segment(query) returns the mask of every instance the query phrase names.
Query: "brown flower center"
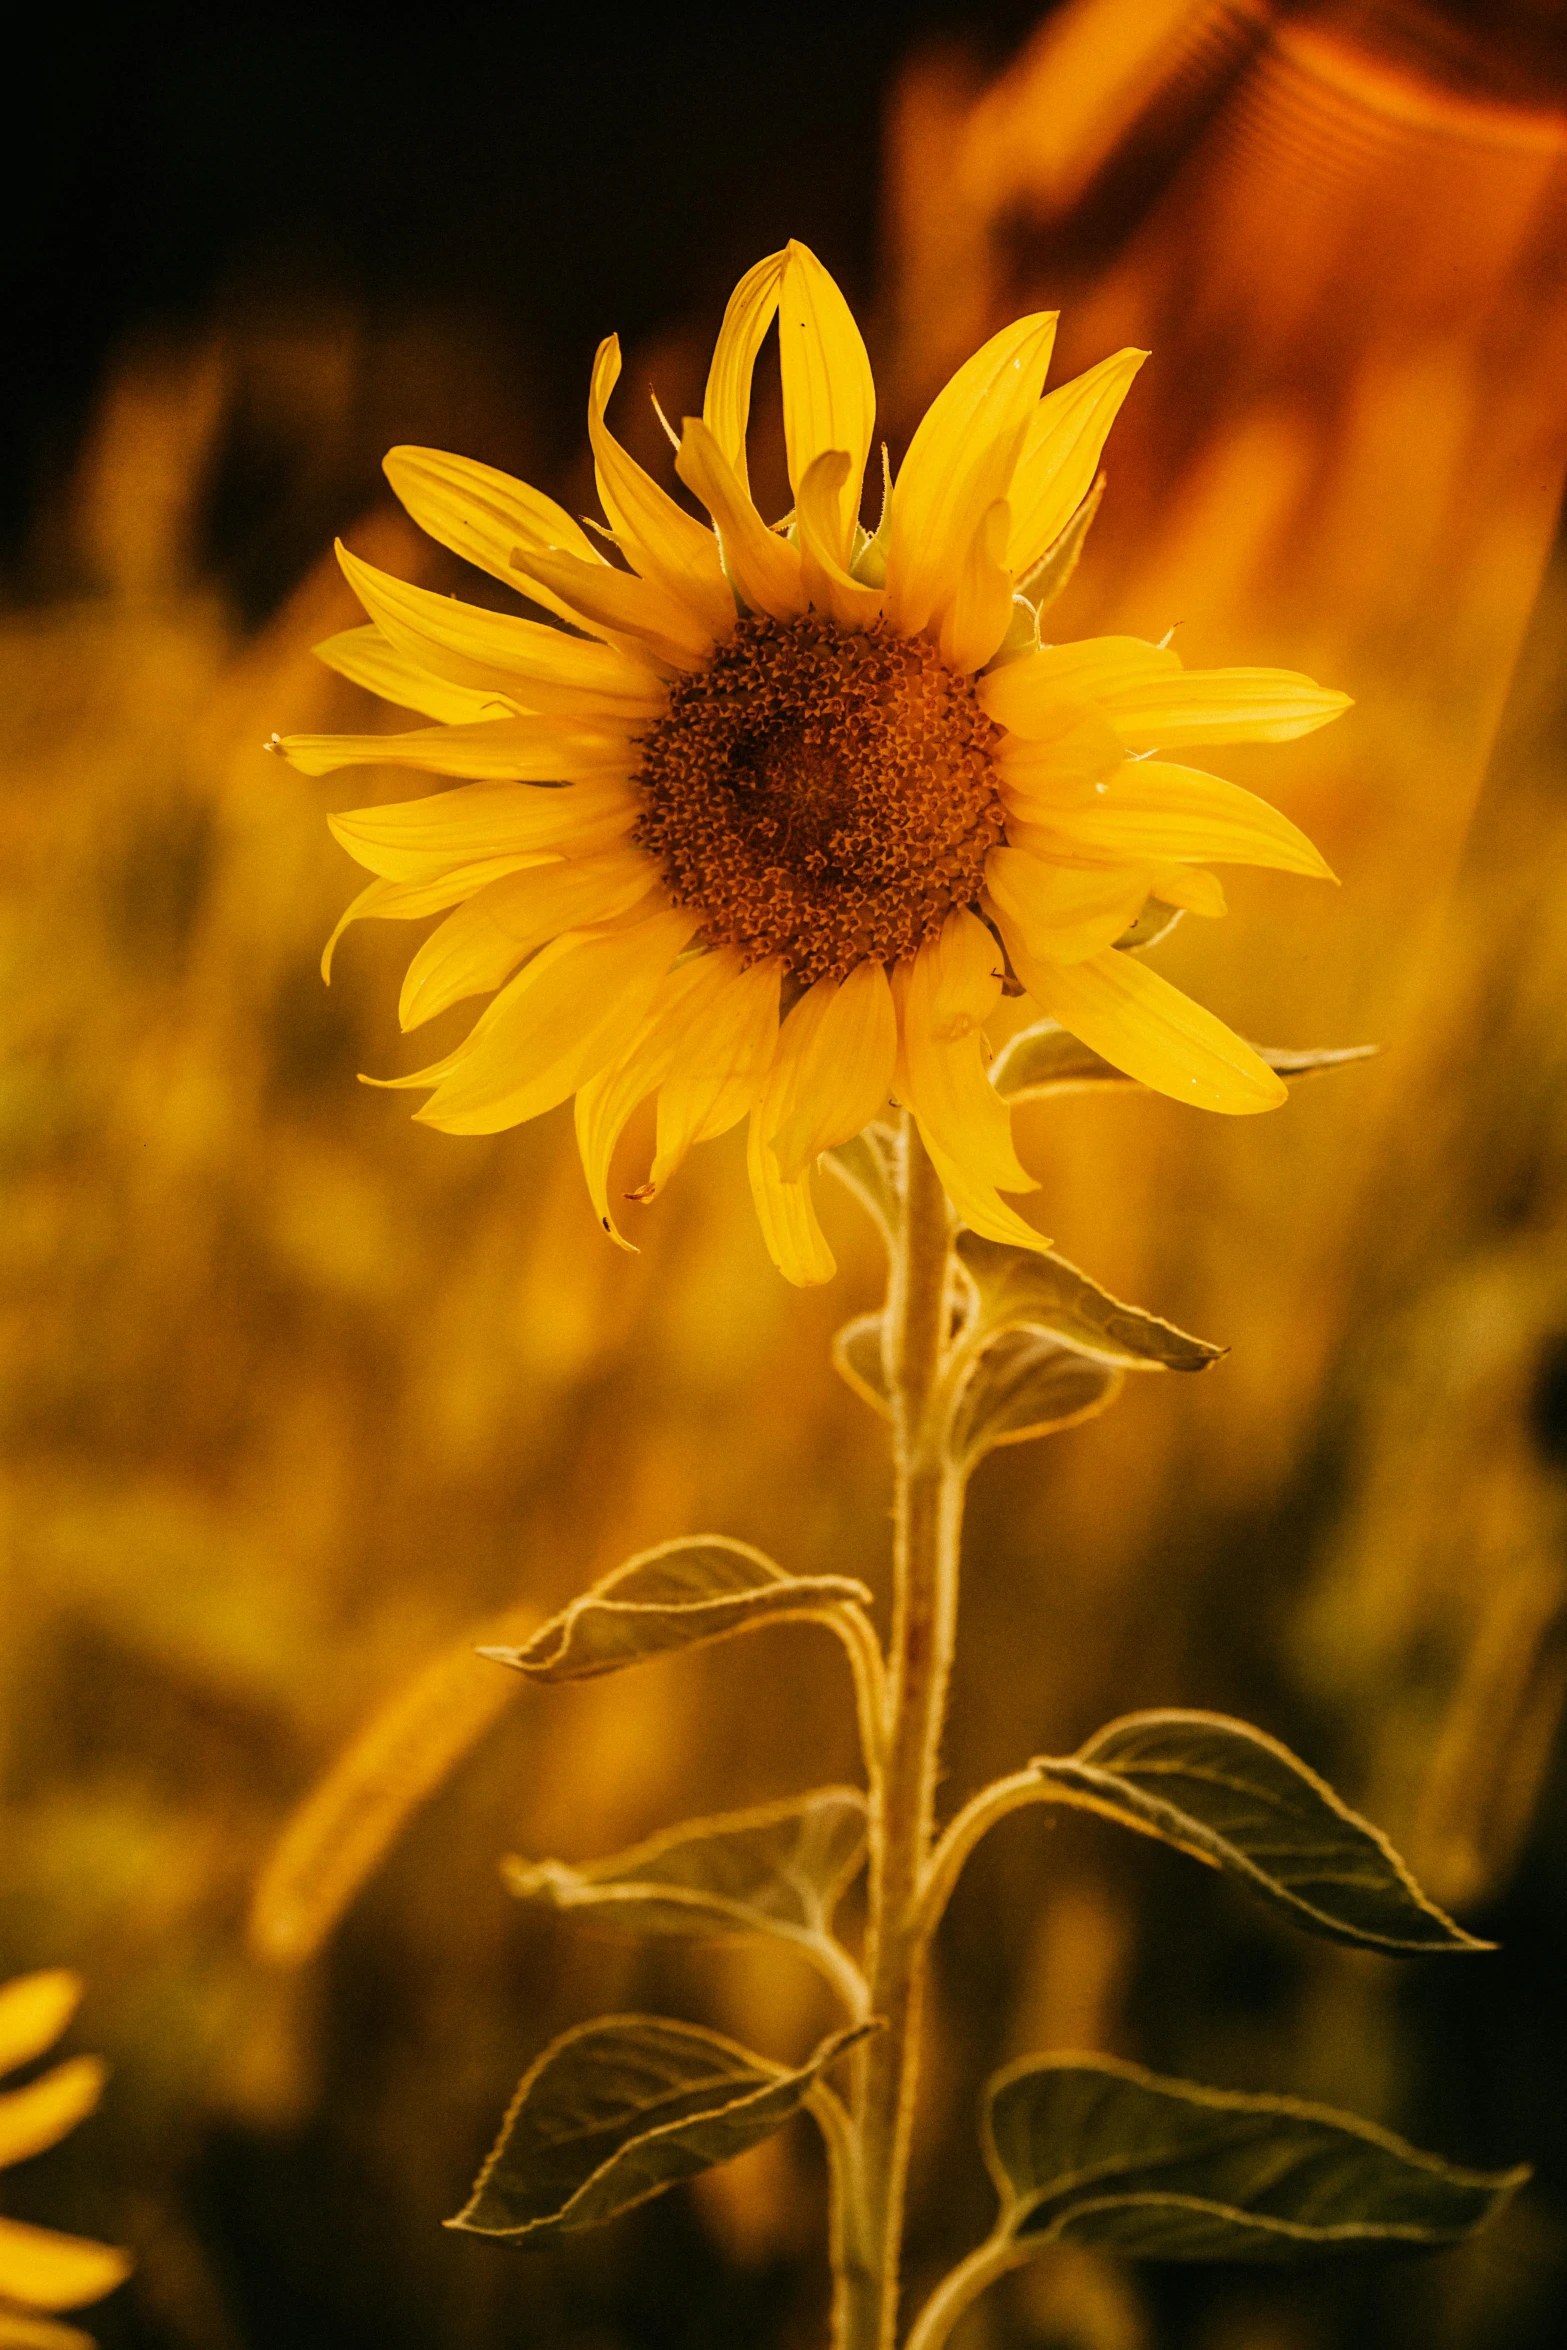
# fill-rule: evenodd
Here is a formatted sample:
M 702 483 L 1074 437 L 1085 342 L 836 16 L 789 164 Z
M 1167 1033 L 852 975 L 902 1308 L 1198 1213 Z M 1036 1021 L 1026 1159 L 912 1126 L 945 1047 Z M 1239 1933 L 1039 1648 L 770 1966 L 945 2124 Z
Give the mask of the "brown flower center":
M 954 907 L 979 895 L 987 852 L 1002 839 L 1002 815 L 990 755 L 1001 733 L 979 708 L 970 680 L 951 671 L 932 647 L 877 628 L 854 634 L 814 615 L 790 622 L 743 617 L 708 669 L 677 680 L 666 712 L 644 740 L 639 781 L 646 797 L 636 841 L 661 861 L 673 901 L 701 909 L 708 942 L 738 947 L 748 963 L 779 954 L 801 984 L 844 975 L 861 959 L 889 962 L 912 955 Z

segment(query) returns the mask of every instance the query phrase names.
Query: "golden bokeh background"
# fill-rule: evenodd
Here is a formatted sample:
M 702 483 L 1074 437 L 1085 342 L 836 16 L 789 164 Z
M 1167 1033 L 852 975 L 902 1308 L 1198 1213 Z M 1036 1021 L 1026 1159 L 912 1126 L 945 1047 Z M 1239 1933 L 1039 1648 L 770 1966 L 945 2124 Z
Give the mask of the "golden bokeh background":
M 1348 719 L 1310 742 L 1221 761 L 1306 826 L 1343 887 L 1243 874 L 1226 925 L 1185 924 L 1161 966 L 1266 1044 L 1383 1044 L 1378 1061 L 1304 1085 L 1275 1118 L 1226 1122 L 1120 1092 L 1020 1114 L 1041 1221 L 1101 1282 L 1233 1350 L 1201 1380 L 1139 1380 L 1106 1419 L 988 1462 L 973 1490 L 948 1800 L 1139 1705 L 1202 1704 L 1253 1717 L 1335 1778 L 1499 1957 L 1405 1968 L 1297 1941 L 1184 1862 L 1094 1823 L 1020 1814 L 976 1858 L 942 1935 L 909 2272 L 927 2282 L 989 2225 L 971 2118 L 984 2072 L 1023 2050 L 1097 2045 L 1228 2086 L 1286 2088 L 1347 2104 L 1465 2162 L 1535 2161 L 1539 2180 L 1489 2236 L 1435 2263 L 1302 2274 L 1139 2268 L 1058 2252 L 989 2297 L 961 2350 L 1547 2350 L 1567 2320 L 1562 1704 L 1567 1652 L 1567 572 L 1552 554 L 1567 446 L 1567 16 L 1560 7 L 1074 0 L 1049 10 L 672 11 L 666 24 L 539 36 L 460 10 L 461 73 L 282 32 L 142 60 L 114 136 L 153 88 L 211 142 L 253 105 L 277 175 L 357 92 L 332 245 L 258 179 L 248 247 L 199 219 L 207 148 L 90 238 L 190 235 L 162 278 L 103 268 L 99 342 L 63 321 L 17 456 L 0 658 L 4 801 L 4 1784 L 0 1972 L 69 1964 L 90 1983 L 75 2039 L 114 2063 L 102 2113 L 6 2184 L 9 2211 L 129 2244 L 136 2276 L 86 2322 L 109 2349 L 804 2350 L 823 2334 L 822 2182 L 808 2124 L 566 2251 L 529 2257 L 444 2234 L 518 2075 L 553 2033 L 606 2007 L 662 2008 L 793 2055 L 823 2028 L 820 1986 L 784 1952 L 619 1946 L 507 1899 L 501 1853 L 590 1857 L 669 1821 L 853 1774 L 852 1706 L 836 1647 L 802 1626 L 576 1689 L 529 1691 L 470 1654 L 490 1626 L 550 1610 L 638 1547 L 689 1530 L 755 1540 L 793 1569 L 884 1576 L 889 1484 L 880 1427 L 827 1367 L 831 1332 L 876 1301 L 877 1250 L 847 1195 L 827 1201 L 838 1282 L 796 1294 L 773 1275 L 752 1222 L 737 1135 L 698 1153 L 623 1257 L 593 1223 L 564 1113 L 492 1140 L 437 1137 L 354 1076 L 411 1065 L 393 1011 L 407 931 L 357 930 L 322 989 L 319 947 L 355 883 L 323 814 L 421 783 L 302 780 L 261 749 L 269 733 L 373 722 L 308 648 L 356 616 L 328 545 L 482 599 L 376 488 L 380 450 L 407 438 L 458 448 L 589 504 L 579 407 L 597 333 L 628 332 L 624 435 L 649 464 L 662 445 L 633 388 L 690 409 L 729 281 L 761 250 L 805 234 L 863 308 L 894 452 L 949 368 L 1011 314 L 1060 305 L 1059 377 L 1130 341 L 1155 353 L 1115 431 L 1105 506 L 1057 627 L 1177 635 L 1189 661 L 1298 665 L 1356 696 Z M 762 398 L 760 475 L 781 472 L 776 399 Z M 531 307 L 494 289 L 537 246 Z M 380 246 L 352 233 L 402 188 Z

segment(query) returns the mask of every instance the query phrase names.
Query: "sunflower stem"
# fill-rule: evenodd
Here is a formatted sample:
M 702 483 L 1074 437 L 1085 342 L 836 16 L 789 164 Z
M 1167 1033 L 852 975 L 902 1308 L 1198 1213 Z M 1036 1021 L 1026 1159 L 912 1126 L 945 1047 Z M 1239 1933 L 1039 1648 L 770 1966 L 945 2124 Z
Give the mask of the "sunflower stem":
M 868 1923 L 865 1963 L 878 2030 L 859 2056 L 853 2111 L 857 2160 L 842 2170 L 842 2193 L 854 2203 L 841 2217 L 835 2339 L 839 2350 L 893 2350 L 897 2333 L 903 2204 L 919 2066 L 920 2025 L 930 1918 L 923 1895 L 934 1831 L 935 1794 L 954 1636 L 964 1479 L 946 1453 L 943 1368 L 950 1318 L 952 1211 L 911 1118 L 904 1116 L 902 1212 L 884 1322 L 887 1380 L 892 1401 L 895 1466 L 894 1599 L 883 1772 L 872 1797 Z

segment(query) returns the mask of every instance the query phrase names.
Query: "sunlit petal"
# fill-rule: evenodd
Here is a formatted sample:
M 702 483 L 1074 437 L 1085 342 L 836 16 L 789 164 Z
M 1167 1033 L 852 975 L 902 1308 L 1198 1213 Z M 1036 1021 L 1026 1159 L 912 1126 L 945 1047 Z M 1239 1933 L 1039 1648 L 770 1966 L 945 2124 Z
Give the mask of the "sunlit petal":
M 1026 940 L 1031 954 L 1053 962 L 1076 962 L 1112 946 L 1135 918 L 1151 891 L 1150 869 L 1116 865 L 1082 866 L 1044 860 L 1013 846 L 992 850 L 986 866 L 987 889 L 999 915 Z
M 734 605 L 713 532 L 679 506 L 613 436 L 604 418 L 608 400 L 622 370 L 618 338 L 610 335 L 599 347 L 593 370 L 588 415 L 597 482 L 604 509 L 622 551 L 635 570 L 692 611 L 713 638 L 723 637 L 734 623 Z
M 1010 507 L 1004 499 L 997 499 L 982 513 L 960 568 L 957 587 L 941 631 L 940 648 L 952 669 L 967 675 L 981 668 L 995 654 L 1012 621 L 1012 578 L 1003 561 L 1010 528 Z
M 846 452 L 847 463 L 835 492 L 831 531 L 824 536 L 833 560 L 845 567 L 851 558 L 866 461 L 874 432 L 875 392 L 869 361 L 859 329 L 836 283 L 809 248 L 793 240 L 787 248 L 779 295 L 778 319 L 785 433 L 790 481 L 798 505 L 807 476 L 824 451 Z
M 432 882 L 484 859 L 526 856 L 544 851 L 584 855 L 607 845 L 634 826 L 640 809 L 636 796 L 620 783 L 587 782 L 549 789 L 519 785 L 475 784 L 420 799 L 342 813 L 327 818 L 335 839 L 365 868 L 393 881 Z
M 1099 695 L 1100 708 L 1129 751 L 1232 742 L 1280 742 L 1304 735 L 1331 721 L 1352 705 L 1349 695 L 1321 687 L 1303 674 L 1264 668 L 1228 668 L 1140 680 Z
M 101 2299 L 123 2281 L 132 2266 L 128 2256 L 120 2250 L 92 2241 L 0 2217 L 0 2295 L 27 2306 L 49 2311 L 77 2308 Z
M 697 956 L 671 970 L 656 988 L 646 1016 L 627 1046 L 609 1065 L 578 1088 L 575 1105 L 576 1136 L 590 1198 L 603 1230 L 622 1248 L 633 1250 L 611 1214 L 608 1191 L 611 1160 L 624 1128 L 639 1105 L 660 1086 L 667 1075 L 693 993 L 703 985 L 706 956 Z
M 1024 795 L 1004 786 L 1009 836 L 1043 853 L 1116 859 L 1195 859 L 1223 863 L 1249 863 L 1321 878 L 1333 878 L 1329 867 L 1309 839 L 1277 809 L 1239 786 L 1200 771 L 1153 760 L 1132 760 L 1101 781 L 1088 801 L 1055 808 L 1040 795 Z
M 687 417 L 675 466 L 679 475 L 707 507 L 717 527 L 729 580 L 747 608 L 782 621 L 798 617 L 806 608 L 799 550 L 765 526 L 742 480 L 702 420 Z
M 1043 647 L 1035 654 L 998 669 L 979 681 L 976 691 L 982 708 L 998 723 L 1020 736 L 1050 740 L 1061 734 L 1086 704 L 1103 703 L 1106 697 L 1163 678 L 1180 679 L 1182 664 L 1173 650 L 1128 637 L 1105 637 Z
M 637 767 L 637 749 L 625 726 L 612 720 L 576 721 L 530 714 L 391 735 L 297 735 L 280 738 L 274 747 L 299 771 L 316 777 L 355 764 L 402 766 L 455 777 L 489 781 L 565 782 L 614 775 L 629 777 Z
M 51 1968 L 16 1977 L 0 1985 L 0 2075 L 12 2071 L 42 2055 L 60 2036 L 80 2003 L 84 1987 L 78 1974 L 62 1968 Z
M 894 971 L 893 986 L 898 999 L 901 1052 L 895 1086 L 932 1140 L 977 1183 L 1011 1191 L 1027 1191 L 1038 1187 L 1016 1156 L 1011 1134 L 1010 1110 L 987 1081 L 985 1047 L 977 1024 L 1000 996 L 1000 955 L 996 943 L 976 916 L 960 908 L 948 917 L 939 938 Z
M 457 685 L 426 670 L 393 644 L 373 622 L 338 634 L 312 647 L 315 655 L 326 666 L 384 700 L 442 723 L 469 723 L 513 713 L 522 705 L 515 697 Z
M 1011 498 L 1013 521 L 1006 562 L 1015 577 L 1021 578 L 1044 556 L 1091 488 L 1105 440 L 1136 375 L 1149 354 L 1132 348 L 1121 350 L 1045 397 L 1034 412 L 1013 479 Z
M 883 593 L 853 579 L 836 552 L 841 489 L 850 469 L 850 458 L 841 450 L 824 451 L 813 461 L 800 486 L 796 513 L 800 550 L 802 584 L 812 604 L 846 629 L 868 628 L 881 616 Z
M 98 2105 L 108 2070 L 99 2058 L 84 2055 L 57 2066 L 22 2088 L 0 2094 L 0 2169 L 22 2161 L 57 2143 Z
M 716 342 L 704 393 L 703 422 L 743 490 L 749 491 L 746 437 L 755 360 L 777 310 L 786 256 L 781 250 L 752 266 L 730 296 Z
M 809 1166 L 797 1179 L 785 1181 L 764 1136 L 760 1109 L 753 1110 L 748 1131 L 747 1164 L 756 1214 L 769 1255 L 783 1276 L 797 1286 L 816 1286 L 832 1279 L 837 1265 L 820 1227 L 811 1195 L 812 1174 Z
M 604 560 L 587 535 L 565 510 L 538 490 L 496 469 L 452 453 L 404 444 L 389 451 L 383 462 L 387 480 L 411 517 L 431 538 L 508 585 L 517 585 L 512 553 L 519 544 L 569 553 L 588 561 Z
M 778 1052 L 761 1110 L 762 1127 L 784 1181 L 795 1181 L 820 1153 L 854 1136 L 884 1108 L 891 1088 L 898 1047 L 897 1017 L 884 966 L 868 961 L 858 964 L 841 983 L 827 978 L 816 983 L 793 1008 L 781 1029 Z
M 461 904 L 423 943 L 407 970 L 399 1002 L 399 1023 L 411 1030 L 463 998 L 499 988 L 523 960 L 551 938 L 566 931 L 594 926 L 625 915 L 658 884 L 657 867 L 641 851 L 626 849 L 603 855 L 528 867 L 494 881 Z
M 671 1065 L 658 1096 L 656 1154 L 645 1192 L 649 1198 L 660 1192 L 693 1146 L 727 1131 L 752 1109 L 761 1096 L 778 1043 L 781 964 L 776 958 L 743 969 L 735 950 L 721 950 L 706 960 L 714 973 L 705 996 L 693 994 L 688 1016 L 673 1047 Z

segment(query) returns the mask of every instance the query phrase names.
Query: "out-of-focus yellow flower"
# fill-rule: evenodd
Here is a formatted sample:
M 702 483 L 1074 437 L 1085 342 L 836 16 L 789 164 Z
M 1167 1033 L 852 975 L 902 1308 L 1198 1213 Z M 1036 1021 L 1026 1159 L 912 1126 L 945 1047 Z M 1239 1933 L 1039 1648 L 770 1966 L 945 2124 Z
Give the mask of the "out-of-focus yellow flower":
M 659 1192 L 691 1146 L 750 1116 L 750 1177 L 768 1248 L 791 1280 L 817 1282 L 834 1270 L 810 1200 L 812 1163 L 896 1098 L 911 1108 L 954 1203 L 975 1231 L 1030 1247 L 1042 1241 L 999 1195 L 1034 1189 L 987 1073 L 982 1029 L 1009 972 L 1049 1015 L 1143 1084 L 1214 1111 L 1259 1112 L 1284 1098 L 1278 1078 L 1225 1026 L 1116 944 L 1149 898 L 1211 917 L 1225 906 L 1205 859 L 1326 873 L 1310 842 L 1265 802 L 1166 756 L 1200 743 L 1283 740 L 1322 725 L 1347 699 L 1291 672 L 1251 668 L 1187 673 L 1172 649 L 1124 636 L 1042 645 L 1038 608 L 1070 563 L 1106 434 L 1145 354 L 1127 349 L 1044 396 L 1055 314 L 1030 315 L 998 333 L 951 379 L 918 428 L 873 534 L 858 519 L 876 404 L 866 349 L 839 288 L 807 248 L 795 243 L 752 268 L 728 303 L 699 418 L 685 419 L 673 464 L 713 527 L 682 507 L 619 446 L 604 418 L 621 366 L 614 337 L 598 350 L 588 411 L 598 486 L 618 564 L 553 502 L 507 476 L 453 455 L 400 447 L 385 462 L 394 490 L 429 534 L 541 605 L 571 630 L 429 594 L 341 554 L 370 622 L 318 648 L 330 666 L 435 725 L 405 735 L 295 736 L 278 745 L 305 772 L 393 762 L 470 780 L 457 791 L 335 818 L 337 838 L 376 877 L 343 918 L 447 915 L 413 958 L 401 1000 L 405 1028 L 472 994 L 499 991 L 458 1049 L 400 1084 L 433 1089 L 419 1117 L 450 1133 L 495 1132 L 575 1096 L 579 1145 L 597 1212 L 609 1233 L 608 1163 L 632 1110 L 657 1093 L 657 1143 L 641 1199 Z M 793 514 L 769 526 L 748 489 L 746 435 L 754 362 L 776 318 Z
M 123 2252 L 96 2242 L 0 2217 L 0 2350 L 90 2350 L 89 2336 L 40 2314 L 76 2309 L 101 2299 L 123 2280 L 131 2264 Z M 0 2169 L 52 2147 L 94 2109 L 102 2092 L 106 2069 L 97 2057 L 73 2057 L 22 2087 L 0 2093 Z M 64 1970 L 49 1970 L 18 1978 L 0 1988 L 0 2076 L 30 2063 L 55 2043 L 74 2012 L 83 1991 L 79 1978 Z

